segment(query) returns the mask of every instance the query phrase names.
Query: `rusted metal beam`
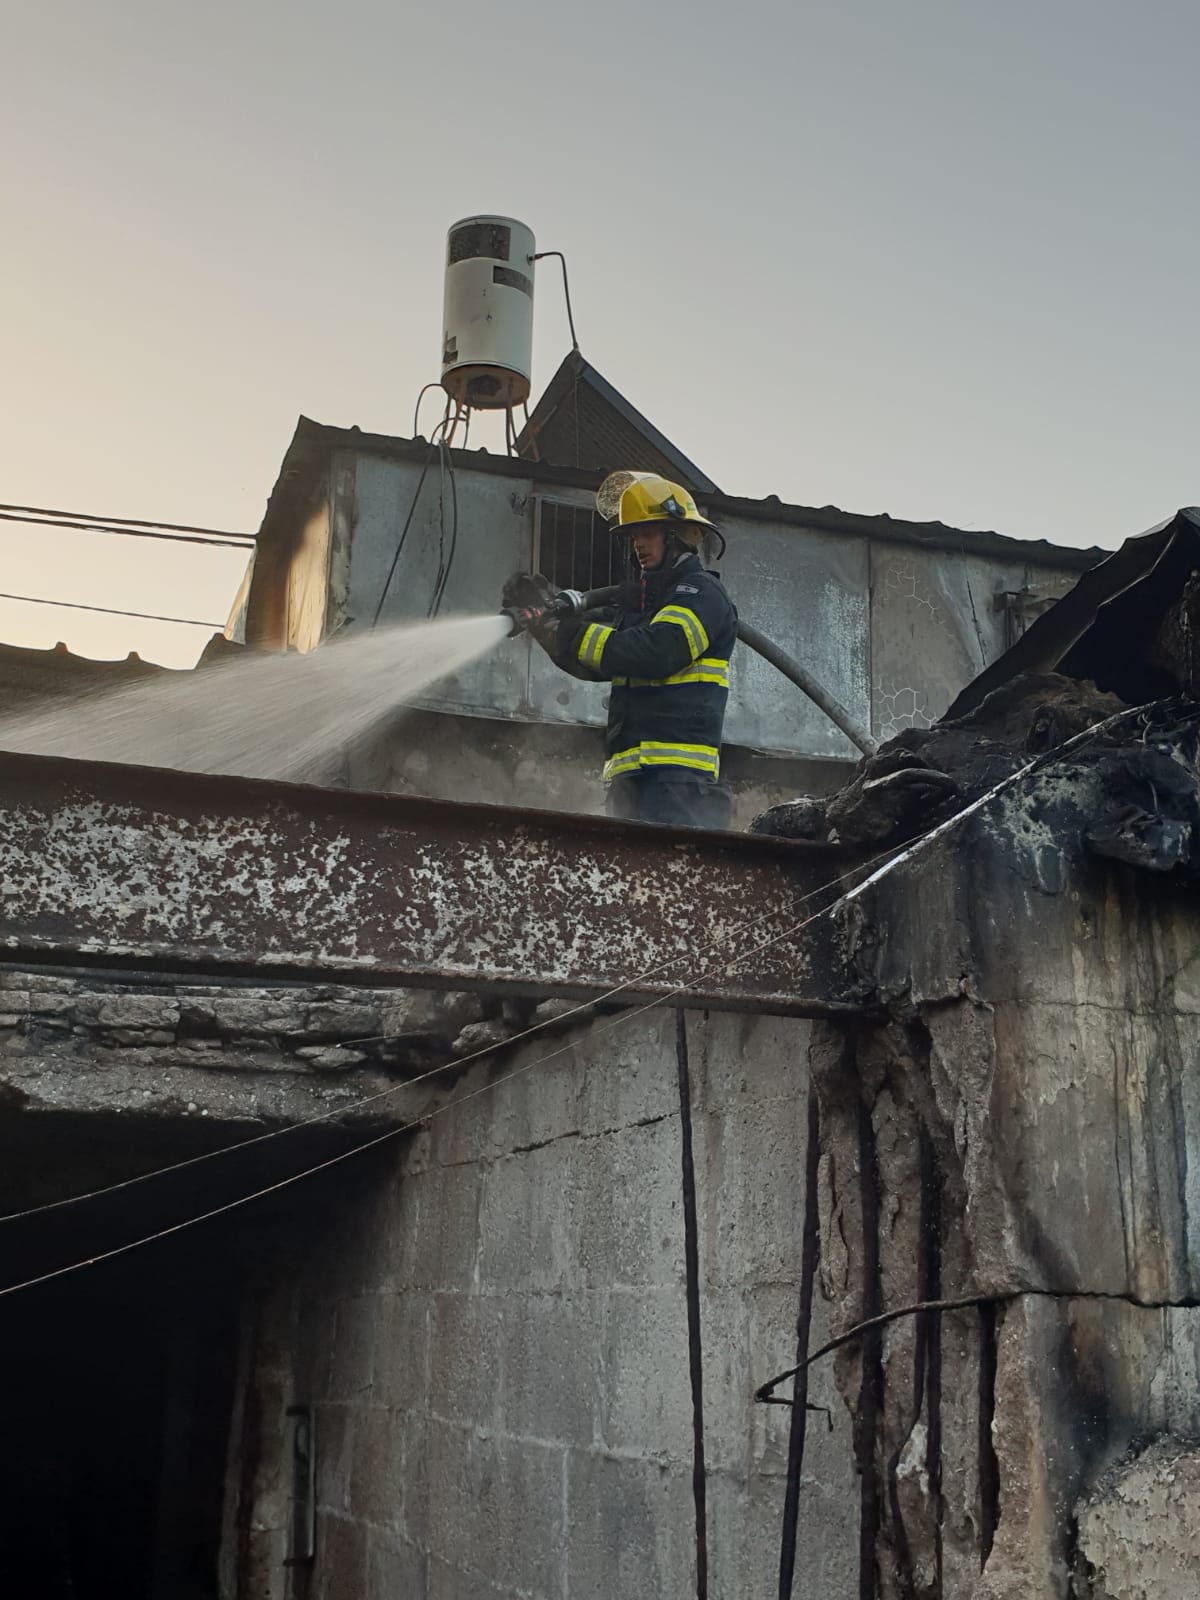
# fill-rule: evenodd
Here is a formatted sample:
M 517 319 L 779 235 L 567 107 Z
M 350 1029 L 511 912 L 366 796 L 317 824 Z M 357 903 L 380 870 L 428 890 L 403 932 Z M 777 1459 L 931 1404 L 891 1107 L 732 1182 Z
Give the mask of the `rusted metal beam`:
M 763 838 L 640 827 L 608 820 L 20 755 L 0 755 L 0 949 L 36 960 L 365 984 L 459 987 L 548 996 L 595 996 L 644 973 L 628 996 L 658 996 L 691 979 L 696 1005 L 820 1016 L 847 1009 L 851 995 L 827 920 L 799 933 L 794 926 L 822 902 L 808 897 L 847 868 L 829 848 Z

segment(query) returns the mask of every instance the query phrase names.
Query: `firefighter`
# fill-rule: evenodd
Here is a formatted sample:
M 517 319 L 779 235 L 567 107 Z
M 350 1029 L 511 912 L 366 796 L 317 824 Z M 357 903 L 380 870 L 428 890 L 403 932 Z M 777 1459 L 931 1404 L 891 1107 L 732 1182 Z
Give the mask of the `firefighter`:
M 533 634 L 558 666 L 580 678 L 611 683 L 606 740 L 606 810 L 612 817 L 723 830 L 730 823 L 731 795 L 720 780 L 720 748 L 738 613 L 716 574 L 707 570 L 701 559 L 710 540 L 724 542 L 686 489 L 652 473 L 624 471 L 610 474 L 595 497 L 599 513 L 630 539 L 638 576 L 622 586 L 616 607 L 536 626 Z

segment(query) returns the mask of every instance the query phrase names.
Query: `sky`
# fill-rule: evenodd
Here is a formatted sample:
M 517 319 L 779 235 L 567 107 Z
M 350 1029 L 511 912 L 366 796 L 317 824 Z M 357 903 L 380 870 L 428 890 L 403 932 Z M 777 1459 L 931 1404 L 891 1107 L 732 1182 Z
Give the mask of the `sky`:
M 566 257 L 583 354 L 727 491 L 1110 548 L 1200 497 L 1196 399 L 1200 10 L 1195 0 L 667 0 L 510 0 L 418 8 L 391 0 L 38 0 L 0 0 L 6 88 L 0 100 L 0 178 L 6 237 L 0 260 L 0 501 L 254 532 L 298 416 L 407 436 L 419 387 L 438 378 L 445 230 L 477 211 L 515 215 Z M 222 622 L 244 570 L 245 554 L 0 524 L 1 590 Z M 0 641 L 190 664 L 208 631 L 0 601 Z M 556 265 L 545 263 L 535 299 L 534 395 L 570 345 Z M 500 428 L 483 423 L 470 441 L 502 448 Z

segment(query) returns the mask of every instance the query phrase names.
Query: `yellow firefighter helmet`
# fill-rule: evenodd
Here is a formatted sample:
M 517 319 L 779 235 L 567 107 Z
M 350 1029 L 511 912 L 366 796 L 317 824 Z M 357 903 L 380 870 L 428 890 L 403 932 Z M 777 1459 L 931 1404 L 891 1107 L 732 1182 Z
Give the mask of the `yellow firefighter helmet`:
M 665 522 L 673 524 L 671 531 L 683 543 L 694 549 L 700 546 L 706 532 L 716 532 L 714 525 L 700 513 L 690 492 L 681 486 L 651 472 L 622 470 L 608 474 L 596 494 L 596 508 L 615 530 L 624 530 L 638 524 Z

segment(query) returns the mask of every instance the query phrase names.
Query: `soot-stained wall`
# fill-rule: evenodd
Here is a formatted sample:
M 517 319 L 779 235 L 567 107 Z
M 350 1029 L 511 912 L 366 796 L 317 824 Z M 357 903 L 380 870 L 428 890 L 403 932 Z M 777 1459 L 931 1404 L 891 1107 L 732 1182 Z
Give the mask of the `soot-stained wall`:
M 691 1408 L 684 1284 L 679 1121 L 673 1013 L 607 1018 L 567 1035 L 561 1055 L 531 1045 L 465 1077 L 454 1092 L 476 1096 L 432 1119 L 403 1152 L 347 1190 L 271 1299 L 260 1327 L 256 1387 L 262 1462 L 253 1517 L 254 1600 L 288 1595 L 286 1405 L 314 1405 L 317 1443 L 317 1558 L 304 1580 L 310 1600 L 469 1600 L 519 1595 L 529 1600 L 586 1600 L 601 1594 L 683 1600 L 694 1594 Z M 809 1023 L 695 1014 L 689 1018 L 698 1193 L 708 1471 L 710 1594 L 717 1600 L 764 1600 L 775 1595 L 787 1452 L 786 1411 L 753 1404 L 754 1385 L 793 1355 L 802 1215 Z M 830 1410 L 814 1416 L 800 1504 L 805 1582 L 826 1600 L 856 1596 L 857 1507 L 849 1423 L 827 1370 L 815 1375 L 812 1399 Z
M 906 1316 L 841 1353 L 838 1379 L 865 1435 L 877 1493 L 870 1512 L 880 1597 L 938 1595 L 943 1600 L 1057 1600 L 1197 1592 L 1196 1525 L 1167 1527 L 1171 1477 L 1146 1467 L 1136 1495 L 1112 1487 L 1126 1458 L 1157 1439 L 1171 1458 L 1200 1431 L 1200 1190 L 1200 927 L 1193 881 L 1090 854 L 1088 829 L 1115 810 L 1107 792 L 1120 761 L 1101 746 L 1035 773 L 874 887 L 845 912 L 844 935 L 884 1018 L 860 1026 L 820 1073 L 824 1282 L 843 1326 L 876 1309 L 977 1295 L 983 1303 L 942 1315 Z M 1143 1551 L 1140 1587 L 1127 1587 L 1118 1553 L 1131 1542 Z M 1193 756 L 1185 742 L 1172 758 L 1194 778 Z M 1131 735 L 1130 769 L 1150 759 Z
M 952 541 L 905 540 L 883 519 L 848 518 L 845 531 L 770 516 L 768 504 L 752 516 L 733 508 L 717 514 L 729 543 L 720 571 L 742 614 L 816 675 L 859 721 L 884 738 L 907 726 L 929 726 L 984 663 L 992 662 L 1006 646 L 1004 594 L 1029 590 L 1041 606 L 1073 585 L 1081 566 L 1080 553 L 992 538 L 985 549 L 956 548 Z M 537 564 L 538 503 L 544 499 L 590 511 L 591 489 L 462 465 L 456 467 L 453 496 L 436 458 L 422 480 L 422 458 L 380 453 L 366 447 L 334 451 L 328 475 L 334 537 L 328 568 L 335 575 L 327 625 L 361 628 L 371 623 L 402 535 L 403 543 L 380 620 L 425 618 L 441 564 L 450 560 L 457 517 L 457 541 L 441 614 L 495 611 L 505 577 Z M 605 717 L 605 686 L 583 684 L 556 670 L 528 640 L 516 639 L 425 693 L 418 704 L 443 711 L 574 726 L 599 726 Z M 744 646 L 735 651 L 726 738 L 729 744 L 779 755 L 844 762 L 857 758 L 852 746 L 798 690 Z

